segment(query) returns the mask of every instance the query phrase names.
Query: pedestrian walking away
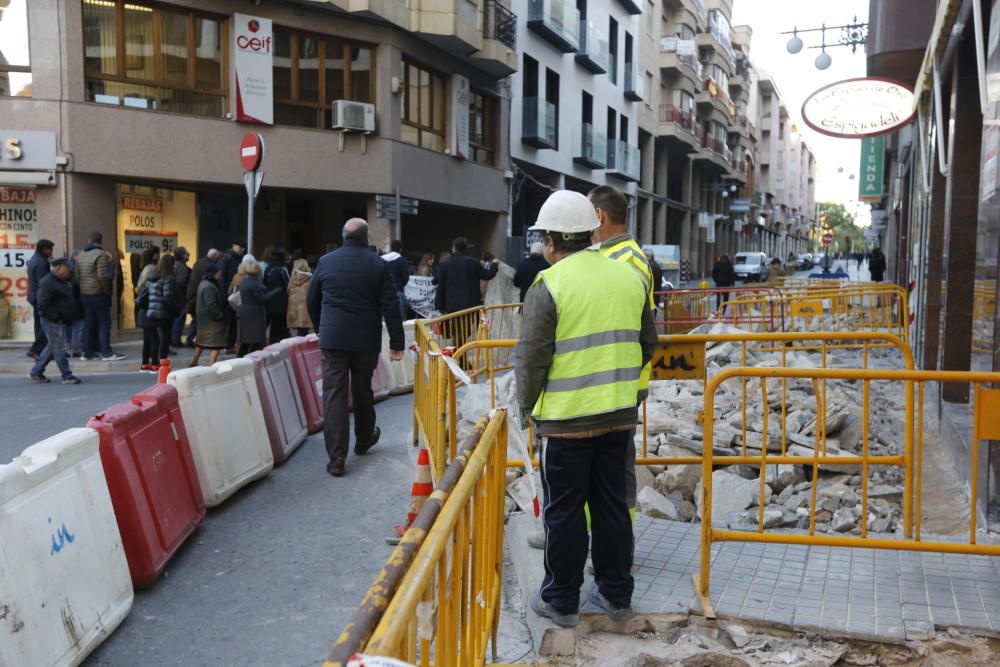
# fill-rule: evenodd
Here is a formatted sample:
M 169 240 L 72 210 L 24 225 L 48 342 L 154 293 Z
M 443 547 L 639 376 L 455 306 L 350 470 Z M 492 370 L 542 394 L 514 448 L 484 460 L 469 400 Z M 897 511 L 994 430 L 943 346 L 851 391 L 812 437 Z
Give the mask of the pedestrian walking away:
M 198 319 L 195 313 L 197 292 L 206 271 L 216 269 L 220 266 L 225 267 L 220 263 L 221 252 L 213 247 L 207 252 L 205 257 L 199 259 L 192 267 L 186 290 L 186 311 L 193 317 L 188 336 L 184 343 L 188 347 L 194 347 L 194 341 L 196 337 Z M 215 282 L 225 291 L 225 286 L 221 283 L 221 278 Z
M 171 339 L 171 344 L 176 347 L 181 347 L 183 343 L 183 334 L 188 314 L 186 306 L 186 294 L 191 275 L 191 270 L 187 265 L 187 261 L 191 258 L 185 247 L 178 247 L 173 253 L 175 262 L 174 266 L 175 276 L 175 282 L 178 298 L 183 306 L 172 324 Z
M 409 281 L 410 273 L 409 264 L 406 259 L 402 255 L 402 246 L 401 241 L 397 239 L 393 239 L 390 243 L 390 252 L 381 257 L 388 264 L 392 280 L 397 293 L 397 299 L 399 303 L 401 318 L 405 321 L 407 318 L 408 307 L 405 295 L 405 286 Z
M 729 289 L 735 285 L 736 281 L 736 272 L 728 253 L 722 253 L 715 262 L 712 269 L 712 277 L 716 288 L 723 291 L 716 293 L 716 308 L 720 308 L 722 304 L 728 302 L 730 295 Z
M 68 260 L 60 258 L 51 262 L 51 272 L 40 281 L 36 295 L 36 302 L 40 315 L 42 328 L 47 338 L 47 343 L 29 374 L 33 381 L 43 384 L 51 382 L 45 375 L 45 370 L 49 363 L 54 361 L 59 369 L 63 384 L 80 384 L 80 380 L 73 375 L 67 355 L 67 326 L 80 319 L 82 315 L 78 307 L 70 280 L 71 272 Z
M 646 290 L 650 319 L 654 320 L 654 282 L 651 268 L 642 250 L 628 231 L 627 223 L 628 202 L 623 193 L 610 186 L 601 186 L 592 190 L 588 195 L 599 221 L 600 225 L 594 232 L 593 239 L 598 245 L 598 251 L 608 258 L 629 266 L 636 272 Z M 626 498 L 630 513 L 634 517 L 637 498 L 637 481 L 635 469 L 635 461 L 636 453 L 634 443 L 630 441 L 630 446 L 626 447 Z M 648 391 L 651 368 L 646 364 L 639 379 L 637 398 L 637 405 L 646 399 Z
M 290 282 L 288 288 L 288 306 L 287 325 L 290 333 L 295 336 L 305 336 L 313 326 L 308 312 L 307 295 L 312 276 L 308 262 L 301 258 L 294 261 Z
M 40 282 L 50 273 L 50 262 L 54 249 L 54 243 L 46 238 L 36 242 L 35 251 L 27 263 L 28 283 L 27 301 L 33 307 L 34 327 L 34 341 L 26 356 L 38 359 L 47 342 L 45 334 L 42 328 L 40 316 L 37 305 L 37 293 Z
M 126 355 L 117 353 L 112 350 L 110 343 L 111 313 L 111 300 L 113 292 L 114 271 L 111 265 L 111 255 L 102 248 L 102 233 L 94 232 L 89 237 L 90 241 L 76 257 L 75 277 L 80 286 L 81 301 L 84 311 L 84 330 L 83 337 L 84 359 L 100 358 L 105 361 L 114 361 L 124 359 Z
M 307 302 L 310 316 L 319 334 L 323 368 L 324 437 L 329 460 L 327 471 L 334 476 L 344 476 L 349 445 L 348 390 L 353 397 L 354 415 L 355 453 L 363 456 L 379 441 L 381 431 L 377 426 L 371 382 L 381 349 L 383 319 L 388 330 L 390 342 L 390 360 L 403 359 L 404 336 L 395 287 L 386 262 L 368 250 L 368 223 L 360 218 L 351 218 L 343 227 L 344 246 L 320 258 L 309 287 Z
M 268 343 L 275 343 L 290 337 L 287 324 L 289 301 L 288 289 L 290 282 L 290 274 L 286 266 L 286 256 L 285 249 L 281 246 L 271 247 L 270 260 L 265 270 L 262 265 L 264 289 L 269 292 L 276 291 L 275 295 L 269 299 L 266 305 L 268 336 Z
M 266 289 L 261 279 L 261 265 L 253 259 L 251 255 L 246 255 L 251 260 L 242 265 L 245 276 L 238 288 L 239 300 L 239 341 L 238 356 L 242 357 L 251 352 L 262 349 L 267 342 L 267 306 L 272 300 L 284 295 L 287 299 L 287 294 L 283 288 L 276 287 L 270 290 Z
M 223 285 L 230 286 L 235 278 L 244 257 L 247 253 L 245 240 L 236 240 L 224 256 L 225 268 Z M 238 331 L 237 326 L 237 313 L 232 309 L 227 309 L 227 337 L 228 349 L 235 352 L 236 348 Z
M 661 307 L 661 300 L 657 294 L 664 289 L 663 282 L 663 270 L 655 259 L 653 251 L 645 248 L 644 253 L 651 272 L 654 297 L 654 305 L 657 309 Z
M 452 254 L 448 260 L 440 264 L 439 273 L 433 283 L 437 285 L 436 296 L 436 308 L 443 313 L 452 313 L 478 306 L 482 303 L 480 280 L 492 280 L 497 274 L 499 261 L 495 259 L 485 266 L 475 259 L 467 255 L 468 243 L 464 237 L 457 237 L 452 244 Z
M 202 350 L 210 350 L 210 363 L 214 364 L 218 359 L 221 350 L 225 349 L 227 343 L 226 336 L 226 318 L 227 302 L 219 283 L 224 273 L 225 267 L 220 261 L 210 266 L 203 268 L 201 281 L 196 292 L 195 319 L 197 326 L 197 338 L 193 356 L 190 366 L 199 365 Z
M 637 397 L 641 372 L 655 350 L 657 338 L 649 303 L 649 291 L 636 270 L 591 249 L 591 234 L 600 226 L 594 206 L 582 194 L 557 190 L 544 203 L 532 230 L 543 231 L 545 258 L 553 265 L 541 273 L 526 295 L 520 339 L 515 350 L 515 373 L 521 425 L 527 427 L 529 419 L 541 441 L 540 456 L 544 504 L 544 580 L 529 604 L 534 612 L 568 628 L 577 624 L 588 543 L 593 562 L 595 586 L 588 594 L 588 599 L 617 622 L 630 618 L 634 582 L 631 574 L 633 535 L 625 496 L 627 448 L 634 447 L 631 434 L 638 421 Z M 589 504 L 593 538 L 588 540 L 583 504 Z
M 883 282 L 887 264 L 885 256 L 880 248 L 875 248 L 872 252 L 869 262 L 869 269 L 871 276 L 871 280 L 875 282 Z
M 544 257 L 544 244 L 536 241 L 531 244 L 529 256 L 521 260 L 516 267 L 513 281 L 516 287 L 520 288 L 520 301 L 523 303 L 528 290 L 534 282 L 538 273 L 550 266 Z

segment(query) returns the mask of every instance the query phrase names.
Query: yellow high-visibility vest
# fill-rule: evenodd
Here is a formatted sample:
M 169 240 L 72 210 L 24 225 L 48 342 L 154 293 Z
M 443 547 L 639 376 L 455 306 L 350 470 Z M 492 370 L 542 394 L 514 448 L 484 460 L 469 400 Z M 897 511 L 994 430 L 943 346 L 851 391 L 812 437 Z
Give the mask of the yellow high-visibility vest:
M 532 417 L 542 420 L 564 420 L 613 412 L 624 408 L 635 407 L 642 362 L 640 341 L 641 319 L 646 303 L 638 276 L 634 272 L 592 250 L 584 250 L 569 256 L 539 274 L 537 279 L 544 282 L 556 304 L 557 318 L 553 361 L 549 368 L 545 386 L 533 409 Z
M 629 238 L 608 246 L 602 246 L 598 249 L 602 254 L 613 260 L 625 263 L 632 267 L 640 276 L 646 288 L 648 296 L 648 307 L 653 310 L 655 302 L 653 293 L 661 287 L 653 285 L 653 275 L 643 251 L 633 238 Z M 648 390 L 651 373 L 651 365 L 647 364 L 643 369 L 638 388 L 643 391 Z

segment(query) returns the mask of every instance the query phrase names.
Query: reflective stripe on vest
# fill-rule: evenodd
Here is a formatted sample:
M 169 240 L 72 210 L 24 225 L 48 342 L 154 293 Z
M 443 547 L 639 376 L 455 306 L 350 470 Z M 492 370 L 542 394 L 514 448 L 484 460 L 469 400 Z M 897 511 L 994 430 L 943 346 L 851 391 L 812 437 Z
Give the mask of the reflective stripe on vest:
M 610 259 L 628 264 L 640 275 L 647 290 L 649 308 L 653 309 L 655 305 L 654 292 L 660 287 L 652 285 L 653 276 L 647 260 L 640 247 L 633 238 L 628 238 L 612 245 L 599 247 L 599 251 Z M 638 388 L 643 391 L 648 390 L 651 374 L 651 365 L 647 364 L 643 369 Z
M 556 304 L 557 316 L 553 359 L 548 371 L 546 384 L 533 409 L 533 417 L 543 420 L 564 420 L 609 413 L 636 405 L 642 353 L 639 341 L 642 311 L 646 304 L 636 274 L 590 249 L 569 256 L 539 274 Z

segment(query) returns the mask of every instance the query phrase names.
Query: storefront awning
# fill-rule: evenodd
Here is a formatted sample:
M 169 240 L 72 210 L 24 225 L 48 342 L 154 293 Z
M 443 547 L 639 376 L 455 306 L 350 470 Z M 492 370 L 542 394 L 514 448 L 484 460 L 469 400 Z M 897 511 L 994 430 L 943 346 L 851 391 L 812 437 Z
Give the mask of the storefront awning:
M 914 88 L 914 110 L 916 110 L 923 92 L 930 90 L 933 85 L 933 73 L 935 61 L 943 56 L 949 42 L 951 34 L 964 0 L 940 0 L 938 4 L 937 13 L 925 54 Z

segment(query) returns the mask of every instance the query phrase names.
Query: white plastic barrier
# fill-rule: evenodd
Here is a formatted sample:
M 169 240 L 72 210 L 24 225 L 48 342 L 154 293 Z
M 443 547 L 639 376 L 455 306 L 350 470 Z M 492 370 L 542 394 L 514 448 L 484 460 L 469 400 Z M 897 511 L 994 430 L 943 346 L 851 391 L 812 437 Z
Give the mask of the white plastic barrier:
M 391 361 L 389 357 L 389 337 L 387 327 L 383 324 L 383 336 L 381 352 L 382 359 L 389 369 L 389 393 L 393 395 L 413 392 L 414 372 L 416 359 L 415 354 L 410 348 L 414 341 L 414 326 L 415 320 L 406 320 L 404 324 L 405 347 L 403 358 L 399 361 Z
M 29 447 L 9 465 L 0 465 L 0 665 L 43 667 L 79 664 L 119 625 L 131 608 L 133 600 L 132 584 L 99 453 L 99 435 L 92 429 L 74 428 Z
M 216 363 L 211 367 L 197 367 L 171 372 L 166 380 L 178 389 L 180 409 L 184 420 L 206 505 L 212 507 L 220 504 L 241 487 L 268 474 L 272 470 L 274 463 L 253 370 L 253 362 L 249 359 L 234 359 Z

